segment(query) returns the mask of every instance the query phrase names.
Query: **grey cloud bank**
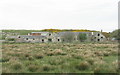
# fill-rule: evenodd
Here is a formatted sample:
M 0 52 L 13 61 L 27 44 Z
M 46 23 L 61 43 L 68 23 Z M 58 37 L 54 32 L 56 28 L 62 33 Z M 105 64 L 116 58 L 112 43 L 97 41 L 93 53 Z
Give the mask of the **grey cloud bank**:
M 96 30 L 100 30 L 102 29 L 104 31 L 110 32 L 118 28 L 118 1 L 120 0 L 1 0 L 0 3 L 0 29 L 47 29 L 51 28 L 62 29 L 85 29 Z

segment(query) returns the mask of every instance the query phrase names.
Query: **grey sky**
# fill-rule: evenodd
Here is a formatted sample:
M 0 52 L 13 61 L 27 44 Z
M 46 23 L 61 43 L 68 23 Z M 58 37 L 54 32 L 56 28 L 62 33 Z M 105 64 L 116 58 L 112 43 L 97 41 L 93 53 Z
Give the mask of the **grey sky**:
M 85 29 L 94 30 L 98 30 L 100 31 L 102 29 L 104 31 L 110 32 L 118 28 L 118 1 L 120 0 L 0 0 L 0 29 L 46 29 L 50 28 L 63 29 Z

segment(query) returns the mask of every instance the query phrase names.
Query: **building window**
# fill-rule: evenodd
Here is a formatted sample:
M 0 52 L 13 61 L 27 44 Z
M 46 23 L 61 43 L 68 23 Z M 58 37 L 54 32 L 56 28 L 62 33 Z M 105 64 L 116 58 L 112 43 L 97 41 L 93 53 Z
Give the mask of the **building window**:
M 33 40 L 35 40 L 34 37 Z
M 48 39 L 48 42 L 52 42 L 52 39 Z
M 42 42 L 44 42 L 44 39 L 42 39 Z
M 51 36 L 51 34 L 48 35 Z
M 97 35 L 100 36 L 100 34 Z
M 103 38 L 102 36 L 101 38 Z
M 28 38 L 25 39 L 28 40 Z
M 97 40 L 100 41 L 100 39 Z
M 60 39 L 57 40 L 60 41 Z

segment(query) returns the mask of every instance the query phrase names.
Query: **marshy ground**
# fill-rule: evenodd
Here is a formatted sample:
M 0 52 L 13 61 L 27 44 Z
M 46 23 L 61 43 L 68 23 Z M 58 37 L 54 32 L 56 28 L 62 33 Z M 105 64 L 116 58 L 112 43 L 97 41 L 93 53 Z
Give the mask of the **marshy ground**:
M 95 73 L 114 73 L 118 72 L 118 43 L 11 43 L 13 44 L 7 43 L 3 43 L 2 46 L 2 58 L 0 61 L 0 62 L 2 65 L 2 72 L 5 73 L 44 73 Z

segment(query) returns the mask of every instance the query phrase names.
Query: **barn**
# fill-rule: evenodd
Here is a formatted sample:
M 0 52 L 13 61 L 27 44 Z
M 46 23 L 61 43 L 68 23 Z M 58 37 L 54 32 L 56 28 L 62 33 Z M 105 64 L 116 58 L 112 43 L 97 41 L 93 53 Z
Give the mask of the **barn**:
M 53 42 L 74 42 L 79 41 L 79 34 L 85 34 L 86 36 L 86 40 L 84 41 L 90 41 L 88 42 L 92 41 L 97 42 L 101 42 L 106 40 L 106 37 L 100 32 L 75 32 L 68 31 L 64 32 L 32 32 L 27 35 L 22 35 L 14 36 L 10 36 L 7 38 L 12 38 L 12 37 L 16 39 L 16 42 L 29 42 L 34 43 L 38 42 L 38 43 Z

